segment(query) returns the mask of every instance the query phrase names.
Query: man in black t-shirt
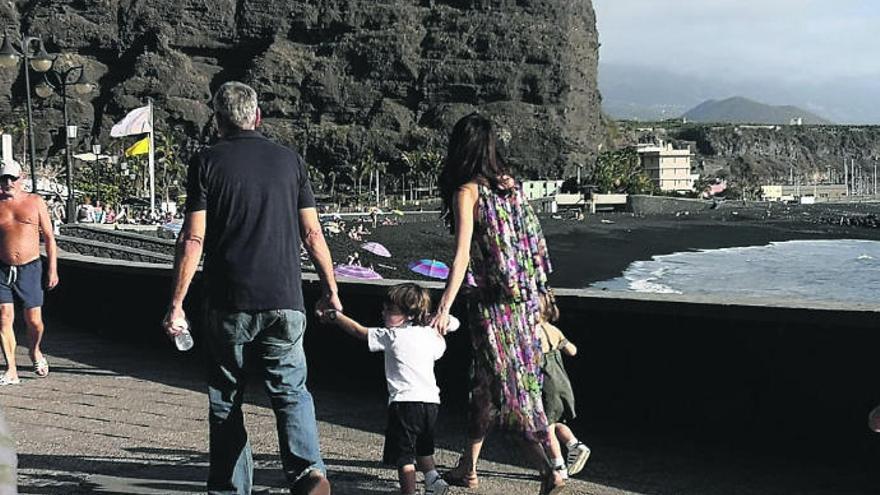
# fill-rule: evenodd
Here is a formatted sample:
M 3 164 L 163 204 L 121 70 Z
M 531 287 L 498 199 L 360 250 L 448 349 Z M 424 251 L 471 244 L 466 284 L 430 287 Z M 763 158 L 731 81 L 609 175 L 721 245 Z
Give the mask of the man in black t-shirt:
M 231 82 L 222 85 L 214 96 L 215 117 L 222 139 L 196 155 L 189 165 L 185 222 L 177 243 L 172 301 L 163 326 L 172 338 L 184 328 L 185 316 L 182 305 L 204 249 L 206 255 L 203 272 L 207 298 L 207 313 L 204 340 L 209 352 L 210 466 L 207 485 L 209 494 L 251 493 L 253 462 L 241 411 L 247 369 L 258 367 L 277 419 L 281 461 L 293 494 L 330 494 L 330 487 L 320 454 L 313 400 L 305 385 L 306 363 L 302 340 L 306 322 L 301 283 L 300 244 L 306 247 L 318 272 L 324 294 L 317 309 L 341 309 L 329 250 L 324 240 L 304 162 L 297 152 L 272 142 L 254 130 L 261 120 L 255 90 L 241 83 Z

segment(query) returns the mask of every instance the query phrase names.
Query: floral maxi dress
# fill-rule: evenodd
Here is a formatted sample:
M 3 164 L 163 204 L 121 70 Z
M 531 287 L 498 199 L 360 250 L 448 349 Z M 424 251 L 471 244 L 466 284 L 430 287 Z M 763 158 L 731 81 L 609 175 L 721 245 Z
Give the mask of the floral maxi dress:
M 494 420 L 500 429 L 525 433 L 526 438 L 547 443 L 547 422 L 542 401 L 541 351 L 537 316 L 540 293 L 547 291 L 547 276 L 551 270 L 546 244 L 539 222 L 519 186 L 507 191 L 498 191 L 480 184 L 471 251 L 471 270 L 475 285 L 471 302 L 472 319 L 476 325 L 471 332 L 474 355 L 470 409 L 470 438 L 483 438 Z

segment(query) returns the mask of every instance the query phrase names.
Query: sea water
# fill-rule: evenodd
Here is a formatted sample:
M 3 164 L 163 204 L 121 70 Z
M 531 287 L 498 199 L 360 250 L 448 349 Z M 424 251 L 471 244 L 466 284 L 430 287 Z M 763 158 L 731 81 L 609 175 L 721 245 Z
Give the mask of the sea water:
M 852 240 L 799 240 L 772 243 L 768 245 L 706 250 L 654 256 L 651 261 L 636 261 L 629 266 L 621 277 L 593 284 L 591 288 L 624 291 L 683 294 L 708 294 L 817 301 L 860 303 L 875 303 L 880 301 L 880 241 Z

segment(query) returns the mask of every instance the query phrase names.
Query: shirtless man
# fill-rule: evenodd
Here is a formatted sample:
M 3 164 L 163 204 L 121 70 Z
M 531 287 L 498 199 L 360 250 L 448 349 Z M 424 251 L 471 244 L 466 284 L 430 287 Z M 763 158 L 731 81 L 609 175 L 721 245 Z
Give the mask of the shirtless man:
M 37 377 L 47 377 L 49 370 L 48 364 L 40 349 L 40 344 L 44 329 L 41 311 L 43 301 L 42 278 L 42 265 L 40 257 L 40 232 L 45 240 L 48 263 L 48 276 L 46 286 L 50 290 L 58 284 L 57 265 L 57 253 L 52 225 L 47 206 L 39 195 L 22 191 L 21 166 L 12 160 L 0 162 L 0 338 L 8 369 L 0 378 L 0 386 L 20 384 L 15 358 L 16 342 L 13 328 L 15 300 L 21 301 L 30 342 L 30 354 Z

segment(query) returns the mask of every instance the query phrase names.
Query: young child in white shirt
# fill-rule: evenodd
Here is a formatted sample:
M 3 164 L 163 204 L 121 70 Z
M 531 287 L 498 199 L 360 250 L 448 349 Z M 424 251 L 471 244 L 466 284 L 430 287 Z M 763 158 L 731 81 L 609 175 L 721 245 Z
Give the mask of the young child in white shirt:
M 445 353 L 446 341 L 430 325 L 431 300 L 427 290 L 414 283 L 404 283 L 389 288 L 384 301 L 382 313 L 385 328 L 368 328 L 339 312 L 327 310 L 321 318 L 340 327 L 350 334 L 367 341 L 370 352 L 384 352 L 385 373 L 389 396 L 388 421 L 385 436 L 383 462 L 397 466 L 401 495 L 414 495 L 416 488 L 416 468 L 425 475 L 425 495 L 445 495 L 449 487 L 436 470 L 433 457 L 434 449 L 434 429 L 440 402 L 439 390 L 434 375 L 434 363 Z M 451 317 L 449 332 L 459 327 L 458 319 Z

